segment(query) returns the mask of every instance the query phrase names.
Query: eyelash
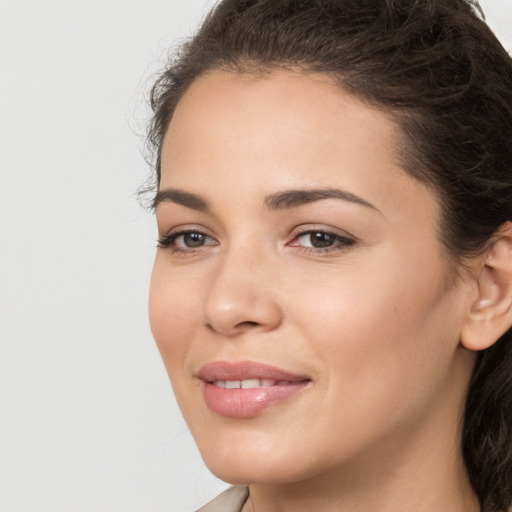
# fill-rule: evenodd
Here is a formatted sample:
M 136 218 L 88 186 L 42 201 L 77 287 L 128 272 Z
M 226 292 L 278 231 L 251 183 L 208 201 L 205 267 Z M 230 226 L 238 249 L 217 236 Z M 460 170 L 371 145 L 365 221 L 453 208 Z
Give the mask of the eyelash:
M 343 236 L 324 229 L 311 229 L 304 231 L 299 231 L 293 234 L 291 242 L 287 242 L 287 246 L 296 247 L 302 252 L 309 254 L 325 254 L 333 252 L 347 251 L 352 246 L 356 244 L 356 239 Z M 178 238 L 189 234 L 202 236 L 213 241 L 214 243 L 206 245 L 206 247 L 219 245 L 214 239 L 202 231 L 195 229 L 189 229 L 167 234 L 156 241 L 159 248 L 169 248 L 173 254 L 182 255 L 188 255 L 197 253 L 204 249 L 205 245 L 200 246 L 196 248 L 190 247 L 191 248 L 180 247 L 173 245 Z M 310 237 L 316 234 L 331 237 L 333 241 L 333 246 L 321 248 L 299 246 L 296 241 L 309 235 Z
M 189 229 L 168 234 L 158 239 L 157 242 L 159 248 L 169 248 L 173 254 L 180 254 L 184 255 L 199 252 L 205 245 L 196 248 L 189 247 L 191 248 L 180 247 L 173 245 L 178 238 L 184 236 L 191 234 L 194 235 L 200 235 L 206 238 L 213 240 L 214 239 L 202 231 L 195 229 Z M 210 245 L 218 245 L 218 243 L 213 244 L 207 244 Z
M 288 246 L 297 247 L 303 252 L 310 254 L 325 254 L 335 252 L 346 251 L 357 242 L 355 239 L 346 237 L 324 229 L 318 228 L 320 229 L 311 229 L 304 231 L 298 232 L 293 235 L 292 241 L 287 244 Z M 333 241 L 333 245 L 328 247 L 320 248 L 299 246 L 293 242 L 309 235 L 310 237 L 316 234 L 331 237 Z

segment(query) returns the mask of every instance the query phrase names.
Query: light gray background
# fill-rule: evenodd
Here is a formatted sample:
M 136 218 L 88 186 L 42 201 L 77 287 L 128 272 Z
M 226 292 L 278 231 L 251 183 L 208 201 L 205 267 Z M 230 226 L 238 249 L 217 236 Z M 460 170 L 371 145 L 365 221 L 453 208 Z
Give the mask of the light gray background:
M 139 207 L 133 193 L 148 175 L 142 155 L 144 123 L 149 115 L 144 98 L 154 72 L 159 68 L 167 49 L 194 29 L 213 1 L 193 0 L 0 0 L 0 512 L 192 512 L 226 486 L 207 473 L 177 408 L 148 326 L 146 301 L 156 235 L 152 217 Z M 510 51 L 512 47 L 512 0 L 482 0 L 488 19 Z

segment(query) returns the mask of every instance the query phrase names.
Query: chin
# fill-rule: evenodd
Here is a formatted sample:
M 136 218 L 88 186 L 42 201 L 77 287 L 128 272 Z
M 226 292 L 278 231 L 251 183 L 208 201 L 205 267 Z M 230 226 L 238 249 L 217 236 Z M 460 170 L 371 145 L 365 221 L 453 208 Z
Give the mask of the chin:
M 268 484 L 289 483 L 301 480 L 301 477 L 286 470 L 282 471 L 270 464 L 248 459 L 245 464 L 221 463 L 218 461 L 211 463 L 206 462 L 208 469 L 218 478 L 232 485 L 240 486 L 254 484 Z
M 203 446 L 199 442 L 199 447 L 204 461 L 210 471 L 218 478 L 233 485 L 241 485 L 271 483 L 290 483 L 307 479 L 313 475 L 311 469 L 316 464 L 310 464 L 304 453 L 297 453 L 297 446 L 285 447 L 282 443 L 256 443 L 254 439 L 250 440 L 246 439 L 235 442 L 219 442 L 212 446 Z M 278 449 L 277 444 L 281 445 Z

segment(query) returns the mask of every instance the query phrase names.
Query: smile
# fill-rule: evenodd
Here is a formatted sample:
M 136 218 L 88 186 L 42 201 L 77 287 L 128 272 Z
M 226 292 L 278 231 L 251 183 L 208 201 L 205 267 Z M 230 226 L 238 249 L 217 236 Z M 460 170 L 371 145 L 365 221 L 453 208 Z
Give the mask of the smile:
M 283 380 L 278 381 L 270 379 L 248 379 L 244 380 L 216 380 L 211 383 L 219 388 L 234 389 L 243 389 L 266 388 L 271 387 L 276 385 L 281 386 L 292 385 L 292 382 Z
M 214 413 L 221 416 L 235 418 L 246 418 L 256 416 L 272 405 L 287 400 L 311 384 L 311 379 L 303 375 L 297 374 L 269 365 L 251 362 L 222 362 L 207 363 L 199 372 L 198 377 L 202 382 L 203 396 L 207 407 Z

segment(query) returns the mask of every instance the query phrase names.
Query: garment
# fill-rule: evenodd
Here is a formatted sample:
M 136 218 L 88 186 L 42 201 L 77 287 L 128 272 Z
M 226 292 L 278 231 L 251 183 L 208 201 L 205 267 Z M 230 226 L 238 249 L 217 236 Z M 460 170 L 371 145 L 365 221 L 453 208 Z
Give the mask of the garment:
M 235 486 L 229 488 L 196 512 L 240 512 L 242 509 L 249 495 L 248 487 L 242 486 Z
M 242 509 L 249 495 L 249 491 L 248 487 L 240 486 L 242 487 L 231 487 L 222 493 L 196 512 L 241 512 Z M 512 506 L 508 511 L 512 512 Z

